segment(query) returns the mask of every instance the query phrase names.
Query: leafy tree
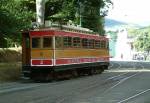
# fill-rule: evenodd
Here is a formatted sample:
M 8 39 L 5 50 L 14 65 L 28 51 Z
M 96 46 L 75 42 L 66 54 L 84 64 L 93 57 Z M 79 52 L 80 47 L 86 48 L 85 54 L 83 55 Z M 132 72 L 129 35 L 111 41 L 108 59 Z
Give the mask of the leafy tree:
M 101 35 L 105 34 L 104 33 L 104 16 L 106 16 L 108 11 L 109 5 L 110 5 L 113 3 L 109 0 L 80 0 L 80 11 L 83 11 L 79 13 L 81 13 L 81 22 L 82 20 L 81 25 L 84 27 L 89 28 L 95 32 L 97 32 Z
M 56 20 L 63 21 L 67 22 L 67 21 L 71 20 L 76 24 L 81 24 L 81 26 L 87 28 L 91 29 L 96 32 L 99 32 L 100 34 L 104 34 L 104 16 L 106 16 L 108 11 L 108 9 L 112 3 L 110 0 L 47 0 L 45 8 L 45 19 L 50 19 L 54 21 Z M 24 1 L 26 5 L 31 5 L 35 4 L 35 0 L 26 0 Z M 30 9 L 34 10 L 36 9 L 32 8 L 36 6 L 29 6 Z M 80 21 L 81 19 L 81 23 Z
M 117 42 L 117 33 L 119 32 L 115 31 L 108 31 L 107 34 L 111 37 L 109 38 L 115 42 Z
M 108 11 L 108 8 L 111 3 L 111 1 L 109 0 L 46 0 L 45 13 L 45 19 L 58 20 L 64 20 L 62 21 L 67 22 L 70 20 L 74 22 L 75 24 L 79 24 L 80 16 L 81 18 L 82 27 L 85 27 L 91 29 L 96 32 L 99 32 L 100 34 L 104 34 L 104 30 L 103 26 L 104 22 L 104 15 L 105 17 Z M 12 43 L 8 44 L 5 42 L 9 41 L 10 43 L 10 41 L 14 42 L 19 43 L 21 39 L 21 34 L 20 36 L 19 32 L 24 29 L 30 28 L 32 20 L 33 21 L 35 21 L 36 17 L 36 5 L 35 0 L 0 0 L 0 41 L 4 41 L 2 42 L 0 42 L 0 47 L 4 47 L 11 46 Z
M 12 42 L 10 45 L 6 43 L 9 38 L 11 38 L 12 41 L 18 43 L 21 39 L 21 37 L 19 33 L 22 29 L 29 28 L 29 27 L 31 23 L 31 18 L 33 17 L 33 13 L 32 12 L 27 10 L 28 9 L 22 6 L 22 2 L 15 0 L 1 0 L 0 3 L 0 34 L 1 38 L 0 38 L 3 42 L 0 43 L 0 47 L 4 47 L 11 46 Z
M 134 46 L 137 51 L 147 52 L 149 55 L 150 51 L 150 27 L 148 27 L 139 29 L 130 30 L 129 34 L 130 32 L 130 35 L 134 36 L 135 40 L 134 42 Z
M 150 49 L 150 28 L 145 28 L 147 29 L 141 29 L 136 31 L 137 35 L 137 38 L 134 44 L 137 50 L 140 51 L 148 51 L 149 53 Z

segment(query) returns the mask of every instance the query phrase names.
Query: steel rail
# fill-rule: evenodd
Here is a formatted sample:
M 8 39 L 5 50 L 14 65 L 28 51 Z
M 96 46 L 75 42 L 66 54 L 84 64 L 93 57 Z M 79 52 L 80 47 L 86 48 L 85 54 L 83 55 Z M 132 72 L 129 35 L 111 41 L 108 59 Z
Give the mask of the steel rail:
M 148 90 L 145 90 L 141 92 L 129 97 L 118 102 L 116 103 L 123 103 L 128 101 L 141 95 L 145 93 L 150 91 L 150 89 L 146 89 Z

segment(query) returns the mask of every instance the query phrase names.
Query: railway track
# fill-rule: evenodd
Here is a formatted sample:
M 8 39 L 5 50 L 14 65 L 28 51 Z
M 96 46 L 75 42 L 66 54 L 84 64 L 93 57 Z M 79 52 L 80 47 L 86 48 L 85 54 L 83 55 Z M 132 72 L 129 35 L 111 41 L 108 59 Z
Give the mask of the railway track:
M 143 90 L 142 91 L 140 90 L 140 92 L 138 92 L 133 95 L 130 95 L 129 97 L 125 98 L 116 103 L 126 103 L 133 100 L 133 99 L 138 98 L 139 96 L 142 96 L 144 94 L 148 92 L 150 92 L 150 88 Z M 137 70 L 137 67 L 136 66 L 138 66 L 139 69 L 139 67 L 142 68 L 143 71 L 146 68 L 141 64 L 140 63 L 136 64 L 136 66 L 134 65 Z M 140 71 L 138 74 L 142 72 Z M 139 66 L 138 65 L 139 65 Z M 138 90 L 137 91 L 138 91 Z
M 140 96 L 148 92 L 150 92 L 150 89 L 145 89 L 147 90 L 144 90 L 131 96 L 129 96 L 129 97 L 122 100 L 116 103 L 126 103 L 131 100 Z
M 8 83 L 4 84 L 1 84 L 0 87 L 0 95 L 3 94 L 5 94 L 15 92 L 26 90 L 27 90 L 38 87 L 44 85 L 42 84 L 28 83 L 23 83 L 13 82 L 15 83 L 10 83 L 6 84 Z
M 26 81 L 26 83 L 22 83 L 25 81 L 17 81 L 19 82 L 8 83 L 4 83 L 0 84 L 0 94 L 8 92 L 14 92 L 20 90 L 29 89 L 35 87 L 41 86 L 41 83 L 31 83 L 34 81 Z M 92 84 L 89 85 L 93 85 L 93 84 L 92 81 L 90 81 Z M 98 82 L 97 81 L 95 82 L 94 83 L 94 84 Z M 79 78 L 83 78 L 81 77 L 83 76 L 79 77 Z M 112 64 L 111 64 L 112 66 L 114 65 Z M 85 77 L 84 75 L 83 77 Z
M 132 65 L 132 69 L 135 70 L 135 71 L 129 70 L 125 70 L 129 68 L 123 68 L 122 64 L 118 63 L 115 63 L 110 65 L 111 68 L 115 68 L 114 70 L 110 70 L 110 68 L 101 75 L 85 76 L 82 77 L 69 80 L 62 81 L 49 83 L 17 83 L 2 85 L 0 85 L 0 94 L 6 94 L 4 95 L 11 93 L 18 93 L 18 91 L 35 90 L 37 89 L 50 87 L 51 89 L 51 91 L 54 87 L 57 91 L 57 88 L 59 88 L 58 91 L 61 90 L 59 87 L 63 87 L 62 89 L 63 94 L 52 95 L 55 97 L 50 97 L 49 94 L 38 97 L 32 99 L 26 100 L 22 103 L 34 103 L 32 102 L 40 103 L 44 102 L 51 100 L 51 102 L 50 103 L 76 103 L 75 100 L 82 97 L 83 96 L 80 97 L 81 93 L 83 95 L 88 93 L 89 98 L 96 94 L 97 90 L 100 89 L 101 97 L 105 96 L 110 93 L 121 85 L 125 84 L 127 81 L 132 79 L 141 74 L 141 71 L 138 69 L 140 68 L 145 69 L 144 65 L 140 63 L 134 63 L 129 66 L 131 67 Z M 125 103 L 146 93 L 150 91 L 150 89 L 143 89 L 143 91 L 138 91 L 131 95 L 130 95 L 127 97 L 115 100 L 118 101 L 113 103 Z M 113 72 L 119 70 L 121 70 L 120 69 L 124 71 L 126 72 Z M 67 88 L 65 87 L 71 87 L 67 89 L 63 91 L 63 88 Z M 72 99 L 72 102 L 67 102 L 70 101 L 71 101 Z M 136 70 L 139 72 L 135 72 Z M 94 89 L 95 92 L 93 92 Z M 91 93 L 92 90 L 93 93 Z M 96 87 L 96 91 L 95 89 Z
M 78 94 L 82 93 L 87 92 L 87 91 L 97 87 L 100 87 L 102 85 L 106 85 L 104 86 L 111 84 L 109 83 L 113 84 L 113 85 L 105 90 L 104 90 L 103 94 L 107 93 L 114 88 L 115 88 L 119 85 L 120 85 L 129 79 L 141 73 L 139 72 L 135 73 L 128 71 L 129 72 L 122 73 L 118 75 L 113 76 L 108 78 L 102 82 L 100 84 L 98 80 L 94 82 L 92 82 L 90 86 L 89 84 L 87 87 L 88 88 L 80 89 L 80 91 L 77 91 L 73 93 L 71 93 L 63 98 L 61 96 L 61 100 L 60 98 L 56 103 L 65 103 L 68 98 L 69 100 L 69 97 L 73 97 L 74 94 Z M 111 64 L 109 68 L 115 68 L 113 67 L 114 65 L 116 69 L 121 69 L 121 64 L 117 63 L 115 64 Z M 133 66 L 134 69 L 136 69 L 136 63 L 134 63 Z M 144 69 L 144 66 L 140 64 L 138 65 L 142 67 L 142 69 Z
M 95 88 L 99 86 L 104 85 L 106 86 L 106 84 L 109 85 L 110 83 L 113 84 L 113 85 L 105 90 L 104 91 L 102 94 L 105 95 L 105 93 L 108 93 L 115 88 L 118 88 L 116 87 L 122 84 L 128 80 L 134 77 L 135 77 L 141 73 L 142 72 L 137 70 L 140 68 L 141 70 L 141 68 L 144 69 L 144 66 L 143 65 L 139 63 L 138 64 L 136 63 L 134 63 L 129 66 L 134 66 L 132 67 L 135 71 L 136 70 L 139 72 L 131 72 L 130 70 L 124 73 L 124 72 L 118 75 L 113 76 L 106 79 L 106 80 L 99 84 L 98 81 L 93 82 L 93 83 L 86 88 L 85 88 L 80 91 L 75 91 L 80 93 L 77 94 L 81 93 L 88 92 L 86 91 L 93 89 L 91 88 Z M 128 98 L 126 98 L 124 99 L 117 103 L 123 103 L 130 100 L 130 99 L 135 98 L 140 95 L 146 92 L 150 91 L 148 88 L 147 90 L 145 90 L 132 96 Z M 78 93 L 71 93 L 70 95 L 63 98 L 57 101 L 56 103 L 65 103 L 68 98 L 69 100 L 69 96 L 72 97 L 71 95 L 76 94 Z M 116 69 L 121 69 L 122 67 L 122 65 L 118 63 L 114 64 L 111 64 L 109 68 L 115 68 L 113 67 L 114 65 Z
M 118 88 L 116 87 L 124 83 L 128 80 L 134 77 L 136 77 L 136 76 L 141 74 L 143 69 L 144 71 L 145 69 L 144 65 L 143 65 L 140 63 L 133 63 L 132 66 L 133 70 L 128 70 L 128 71 L 117 76 L 115 76 L 111 78 L 109 78 L 110 80 L 113 79 L 119 79 L 117 83 L 116 81 L 116 85 L 115 83 L 114 85 L 110 87 L 105 91 L 104 92 L 103 96 L 106 95 L 106 94 L 111 92 L 112 91 L 114 90 L 112 89 Z M 130 95 L 127 97 L 118 101 L 119 100 L 115 100 L 115 97 L 114 100 L 115 102 L 114 103 L 126 103 L 131 101 L 134 99 L 139 98 L 137 97 L 141 96 L 146 93 L 150 92 L 150 89 L 149 88 L 144 90 L 140 91 L 142 90 L 136 90 L 139 92 L 135 93 L 133 94 L 135 95 Z M 117 67 L 121 67 L 121 64 L 117 64 L 120 65 Z M 118 68 L 116 69 L 120 69 L 122 68 Z M 118 78 L 122 77 L 121 79 Z M 113 100 L 111 102 L 113 103 Z M 124 77 L 122 76 L 126 76 Z M 130 102 L 132 103 L 134 102 Z M 129 74 L 131 75 L 128 75 Z

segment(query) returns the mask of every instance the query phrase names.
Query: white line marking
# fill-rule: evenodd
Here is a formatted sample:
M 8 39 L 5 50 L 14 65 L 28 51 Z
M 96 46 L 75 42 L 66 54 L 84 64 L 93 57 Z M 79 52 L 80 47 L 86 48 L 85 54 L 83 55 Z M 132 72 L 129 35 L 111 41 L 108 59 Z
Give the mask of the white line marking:
M 150 91 L 150 89 L 146 89 L 148 90 L 143 91 L 132 96 L 121 101 L 120 101 L 116 103 L 121 103 L 129 101 L 129 100 L 134 98 L 147 92 Z
M 137 75 L 138 74 L 140 73 L 136 73 L 136 74 L 130 76 L 123 79 L 113 86 L 105 91 L 106 92 L 107 92 L 112 89 L 119 85 L 125 81 Z
M 112 79 L 117 78 L 115 77 L 119 77 L 123 75 L 128 74 L 128 73 L 129 72 L 125 73 L 115 76 L 111 77 L 107 79 L 106 80 L 106 81 Z

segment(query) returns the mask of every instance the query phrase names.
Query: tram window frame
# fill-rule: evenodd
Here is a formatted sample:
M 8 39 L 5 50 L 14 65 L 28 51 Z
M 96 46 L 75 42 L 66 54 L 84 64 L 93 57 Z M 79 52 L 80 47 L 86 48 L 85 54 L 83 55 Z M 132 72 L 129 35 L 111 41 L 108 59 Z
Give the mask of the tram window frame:
M 63 39 L 63 47 L 66 48 L 71 48 L 72 46 L 72 37 L 66 36 L 64 36 Z
M 88 47 L 91 49 L 95 48 L 94 47 L 94 39 L 89 39 L 88 42 Z
M 95 40 L 94 43 L 95 41 L 94 45 L 95 43 L 94 48 L 96 48 L 97 49 L 101 47 L 100 40 Z
M 89 42 L 87 38 L 83 38 L 82 41 L 82 47 L 84 48 L 88 48 L 89 44 Z
M 32 37 L 31 40 L 31 47 L 34 49 L 38 48 L 42 48 L 42 41 L 41 37 Z M 36 46 L 33 46 L 33 40 L 35 45 L 36 42 Z M 35 39 L 39 39 L 39 41 L 35 41 Z M 37 45 L 37 43 L 38 43 L 38 44 Z
M 42 48 L 52 48 L 52 44 L 53 44 L 53 38 L 52 37 L 44 37 L 42 38 L 43 40 L 42 40 L 43 43 L 42 43 Z M 47 43 L 45 42 L 46 39 L 50 39 L 50 41 L 47 42 Z M 49 44 L 48 47 L 47 44 Z M 46 43 L 46 44 L 45 44 Z
M 101 41 L 100 45 L 101 43 L 101 48 L 106 48 L 106 41 L 102 40 L 104 41 Z
M 73 43 L 73 47 L 78 48 L 82 47 L 81 46 L 81 39 L 78 37 L 73 37 L 72 39 Z
M 62 48 L 62 37 L 61 36 L 57 36 L 55 37 L 55 48 Z M 58 42 L 60 42 L 58 43 Z M 58 38 L 59 38 L 59 39 Z M 58 39 L 58 40 L 57 40 Z

